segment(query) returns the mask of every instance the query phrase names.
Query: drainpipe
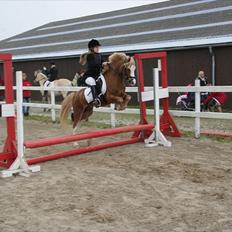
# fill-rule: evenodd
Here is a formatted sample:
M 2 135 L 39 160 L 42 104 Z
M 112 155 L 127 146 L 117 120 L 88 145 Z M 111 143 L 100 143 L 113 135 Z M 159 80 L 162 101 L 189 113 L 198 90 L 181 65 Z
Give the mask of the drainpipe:
M 214 86 L 216 84 L 215 69 L 215 54 L 213 50 L 212 46 L 209 46 L 209 52 L 211 56 L 211 65 L 212 79 L 212 85 Z

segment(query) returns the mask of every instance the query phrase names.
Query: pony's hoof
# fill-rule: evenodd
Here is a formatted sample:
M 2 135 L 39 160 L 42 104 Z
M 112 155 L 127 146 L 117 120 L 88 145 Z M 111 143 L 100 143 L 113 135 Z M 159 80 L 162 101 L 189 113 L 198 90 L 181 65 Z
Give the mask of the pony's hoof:
M 75 147 L 80 147 L 79 143 L 78 142 L 74 142 L 73 145 Z
M 92 142 L 92 140 L 90 139 L 87 140 L 87 145 L 88 147 L 91 146 Z
M 116 105 L 115 108 L 115 110 L 120 111 L 124 110 L 125 108 L 119 105 Z

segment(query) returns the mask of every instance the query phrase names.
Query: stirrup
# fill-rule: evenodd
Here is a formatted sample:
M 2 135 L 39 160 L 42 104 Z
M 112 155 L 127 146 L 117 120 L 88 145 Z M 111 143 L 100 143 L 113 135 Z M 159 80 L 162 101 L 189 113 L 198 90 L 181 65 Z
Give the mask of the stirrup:
M 101 106 L 101 102 L 99 98 L 97 98 L 93 100 L 93 105 L 98 108 L 99 107 Z

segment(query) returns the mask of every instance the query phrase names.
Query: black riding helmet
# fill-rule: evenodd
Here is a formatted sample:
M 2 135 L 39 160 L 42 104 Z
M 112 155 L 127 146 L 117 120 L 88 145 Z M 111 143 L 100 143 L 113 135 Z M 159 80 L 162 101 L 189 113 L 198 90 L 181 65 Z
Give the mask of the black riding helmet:
M 101 45 L 98 40 L 93 39 L 89 41 L 88 46 L 89 49 L 93 48 L 97 46 L 101 46 Z

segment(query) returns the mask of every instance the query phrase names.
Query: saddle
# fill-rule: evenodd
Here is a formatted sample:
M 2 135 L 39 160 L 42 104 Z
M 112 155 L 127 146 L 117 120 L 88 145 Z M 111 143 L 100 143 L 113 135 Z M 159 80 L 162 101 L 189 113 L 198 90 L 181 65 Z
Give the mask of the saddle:
M 96 89 L 97 95 L 101 102 L 104 101 L 104 95 L 106 92 L 106 87 L 107 89 L 105 79 L 103 75 L 100 75 L 98 79 L 96 81 Z M 88 103 L 92 102 L 93 100 L 92 91 L 91 93 L 91 88 L 85 84 L 86 85 L 82 85 L 86 87 L 87 87 L 84 92 L 85 98 Z

